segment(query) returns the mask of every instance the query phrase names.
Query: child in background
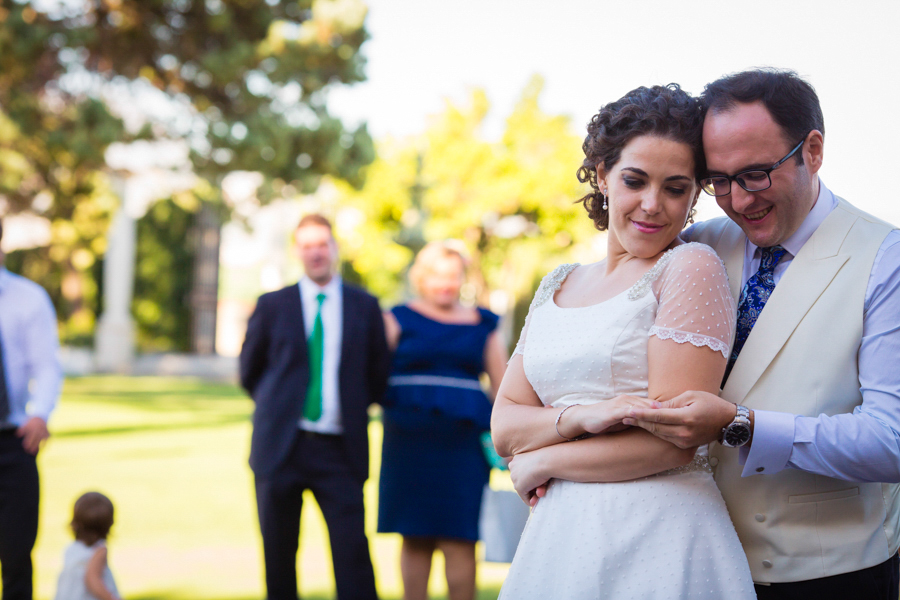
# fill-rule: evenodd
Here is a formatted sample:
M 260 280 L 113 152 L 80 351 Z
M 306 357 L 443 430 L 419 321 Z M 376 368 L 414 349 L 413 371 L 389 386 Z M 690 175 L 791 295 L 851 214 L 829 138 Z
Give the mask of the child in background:
M 113 522 L 113 504 L 103 493 L 89 492 L 84 494 L 75 502 L 71 526 L 76 540 L 66 548 L 64 555 L 64 565 L 58 581 L 58 586 L 55 600 L 121 600 L 107 561 L 106 539 Z

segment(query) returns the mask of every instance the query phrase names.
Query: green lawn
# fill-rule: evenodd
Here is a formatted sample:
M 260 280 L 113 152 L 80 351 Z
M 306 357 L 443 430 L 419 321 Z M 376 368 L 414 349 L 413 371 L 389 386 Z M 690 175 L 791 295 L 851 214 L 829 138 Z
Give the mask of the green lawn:
M 217 599 L 244 600 L 263 598 L 261 545 L 256 522 L 252 478 L 246 459 L 249 445 L 251 402 L 235 387 L 174 378 L 91 377 L 67 380 L 61 402 L 51 421 L 52 437 L 39 456 L 42 486 L 41 523 L 35 554 L 36 598 L 52 599 L 63 550 L 72 538 L 67 525 L 75 498 L 86 490 L 99 490 L 110 496 L 116 507 L 116 521 L 110 541 L 110 562 L 124 597 L 129 600 L 174 599 Z M 326 531 L 318 508 L 310 495 L 304 506 L 300 562 L 302 595 L 310 599 L 333 598 L 333 583 Z M 366 485 L 367 524 L 380 594 L 384 599 L 401 598 L 398 562 L 400 537 L 375 534 L 377 479 L 381 437 L 380 423 L 370 425 L 373 476 Z M 479 600 L 494 599 L 505 576 L 507 565 L 479 564 Z M 442 563 L 438 554 L 431 583 L 434 596 L 443 598 Z

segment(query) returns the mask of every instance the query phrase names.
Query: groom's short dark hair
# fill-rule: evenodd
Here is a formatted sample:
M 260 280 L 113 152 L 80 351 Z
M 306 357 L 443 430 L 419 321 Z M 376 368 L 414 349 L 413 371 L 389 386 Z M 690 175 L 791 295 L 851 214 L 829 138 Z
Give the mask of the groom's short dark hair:
M 793 146 L 803 139 L 813 130 L 818 130 L 824 137 L 824 119 L 818 97 L 812 85 L 802 79 L 793 71 L 767 68 L 750 70 L 725 76 L 707 85 L 700 97 L 704 117 L 710 111 L 714 114 L 726 112 L 738 104 L 762 102 L 776 123 L 780 126 L 788 144 Z M 802 164 L 802 153 L 796 153 L 798 163 Z

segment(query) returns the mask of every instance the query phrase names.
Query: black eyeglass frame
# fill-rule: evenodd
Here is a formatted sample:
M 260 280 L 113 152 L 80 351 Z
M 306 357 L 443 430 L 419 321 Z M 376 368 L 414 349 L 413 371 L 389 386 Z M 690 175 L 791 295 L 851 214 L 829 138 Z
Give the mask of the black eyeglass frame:
M 719 175 L 708 177 L 701 179 L 701 187 L 705 193 L 712 196 L 719 197 L 730 195 L 732 182 L 737 182 L 740 187 L 746 191 L 751 192 L 759 192 L 770 188 L 772 184 L 771 179 L 771 172 L 775 170 L 789 159 L 804 145 L 805 137 L 785 156 L 769 168 L 765 169 L 749 169 L 730 176 L 724 175 Z M 750 173 L 765 173 L 768 182 L 766 186 L 758 189 L 748 189 L 740 178 Z M 724 179 L 729 181 L 729 192 L 720 194 L 715 194 L 715 187 L 712 181 L 716 179 L 720 180 Z

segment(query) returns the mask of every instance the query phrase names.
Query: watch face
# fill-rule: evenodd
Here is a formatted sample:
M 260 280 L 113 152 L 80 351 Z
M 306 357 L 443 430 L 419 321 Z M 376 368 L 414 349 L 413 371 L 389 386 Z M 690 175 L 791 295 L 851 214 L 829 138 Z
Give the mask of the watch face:
M 728 427 L 724 433 L 723 440 L 727 446 L 736 447 L 742 446 L 748 442 L 751 436 L 750 426 L 738 423 Z

